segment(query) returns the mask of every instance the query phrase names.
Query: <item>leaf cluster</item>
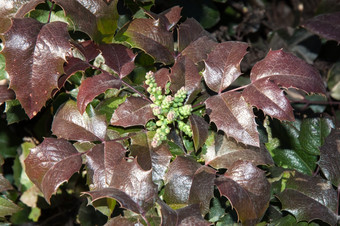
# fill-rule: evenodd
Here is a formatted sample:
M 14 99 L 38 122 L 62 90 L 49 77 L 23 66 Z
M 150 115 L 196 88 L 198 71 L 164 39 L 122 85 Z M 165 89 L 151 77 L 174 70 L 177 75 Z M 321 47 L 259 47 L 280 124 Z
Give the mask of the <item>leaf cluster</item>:
M 224 225 L 239 222 L 245 225 L 268 224 L 326 223 L 335 226 L 339 220 L 340 155 L 339 144 L 339 129 L 330 117 L 297 117 L 298 106 L 292 105 L 294 95 L 306 97 L 311 94 L 330 97 L 319 71 L 305 60 L 282 49 L 268 51 L 262 59 L 254 63 L 246 72 L 241 66 L 252 46 L 243 41 L 219 41 L 205 29 L 210 23 L 180 16 L 188 9 L 174 6 L 158 13 L 150 11 L 155 1 L 81 0 L 27 0 L 20 2 L 9 0 L 0 12 L 2 51 L 6 74 L 0 76 L 0 104 L 4 103 L 7 122 L 4 141 L 10 133 L 10 125 L 24 121 L 37 125 L 32 139 L 21 144 L 20 152 L 0 152 L 1 166 L 6 158 L 15 158 L 13 169 L 15 175 L 12 184 L 1 170 L 0 179 L 0 218 L 17 223 L 22 215 L 35 222 L 51 222 L 42 215 L 46 209 L 61 205 L 63 199 L 76 200 L 71 214 L 78 224 L 136 225 Z M 327 39 L 340 41 L 339 27 L 332 28 L 330 22 L 338 19 L 338 12 L 315 17 L 305 22 L 302 26 Z M 339 97 L 336 64 L 329 79 L 332 99 Z M 243 78 L 248 82 L 239 85 Z M 230 3 L 236 9 L 237 5 Z

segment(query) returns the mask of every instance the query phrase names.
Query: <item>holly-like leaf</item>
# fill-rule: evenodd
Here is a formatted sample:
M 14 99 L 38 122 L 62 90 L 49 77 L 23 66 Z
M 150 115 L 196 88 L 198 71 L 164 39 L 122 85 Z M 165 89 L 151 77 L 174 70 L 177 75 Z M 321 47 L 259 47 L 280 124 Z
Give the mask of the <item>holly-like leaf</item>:
M 326 139 L 324 144 L 320 149 L 320 159 L 318 163 L 322 171 L 326 177 L 326 178 L 332 182 L 334 186 L 339 187 L 340 185 L 340 163 L 339 165 L 340 159 L 340 130 L 338 129 L 334 129 Z
M 259 138 L 258 133 L 256 128 L 255 117 L 252 109 L 246 102 L 240 93 L 234 92 L 228 92 L 209 97 L 205 102 L 207 110 L 209 116 L 211 121 L 215 123 L 218 129 L 221 130 L 228 136 L 235 138 L 236 140 L 245 144 L 259 147 Z
M 281 50 L 276 50 L 274 51 L 270 51 L 264 59 L 260 61 L 255 64 L 251 71 L 250 78 L 252 82 L 259 80 L 269 79 L 279 86 L 286 88 L 295 88 L 303 90 L 309 93 L 325 93 L 325 88 L 323 84 L 323 81 L 317 69 L 307 63 L 301 59 L 289 53 L 287 53 Z
M 216 176 L 215 177 L 216 171 L 211 168 L 207 166 L 202 166 L 194 174 L 191 187 L 188 202 L 188 204 L 199 204 L 202 216 L 209 212 L 210 200 L 213 198 L 214 194 L 213 190 L 214 186 L 214 183 Z
M 217 44 L 213 50 L 208 54 L 208 58 L 204 61 L 205 63 L 205 69 L 203 73 L 204 79 L 209 88 L 215 92 L 220 93 L 224 90 L 235 80 L 241 75 L 240 64 L 244 56 L 247 52 L 248 44 L 241 42 L 226 42 Z
M 114 72 L 118 74 L 120 78 L 124 78 L 127 75 L 132 72 L 135 66 L 134 65 L 134 60 L 136 56 L 131 49 L 128 48 L 123 45 L 119 44 L 103 44 L 99 46 L 99 48 L 105 60 L 105 64 L 109 66 Z
M 76 172 L 80 170 L 82 163 L 81 153 L 78 153 L 71 143 L 63 139 L 49 138 L 45 138 L 43 142 L 40 145 L 33 149 L 25 160 L 26 173 L 33 183 L 38 186 L 41 191 L 42 191 L 47 202 L 50 203 L 50 199 L 52 195 L 63 182 L 68 181 L 71 176 Z
M 274 118 L 281 120 L 293 121 L 295 120 L 292 107 L 289 101 L 286 97 L 283 92 L 278 86 L 268 79 L 269 80 L 262 81 L 264 80 L 256 81 L 253 83 L 246 87 L 242 93 L 242 95 L 247 102 L 252 105 L 260 109 L 266 114 Z
M 174 93 L 180 89 L 181 87 L 185 87 L 185 89 L 187 92 L 188 98 L 186 102 L 190 103 L 200 90 L 202 88 L 200 87 L 201 81 L 201 77 L 195 64 L 188 58 L 184 56 L 177 58 L 175 63 L 173 67 L 171 69 L 170 79 L 172 83 L 171 82 L 170 88 L 172 91 Z
M 136 160 L 132 162 L 127 162 L 124 158 L 118 163 L 113 166 L 111 183 L 109 187 L 95 191 L 87 192 L 86 193 L 91 195 L 94 200 L 101 198 L 108 197 L 114 198 L 121 203 L 124 207 L 129 209 L 137 213 L 144 214 L 151 208 L 155 201 L 157 194 L 157 189 L 156 185 L 152 181 L 152 174 L 151 170 L 146 171 L 142 169 L 138 164 Z
M 314 155 L 320 155 L 319 147 L 323 144 L 324 140 L 329 134 L 334 126 L 332 120 L 325 118 L 309 118 L 303 120 L 301 126 L 300 130 L 299 139 L 301 145 L 307 153 Z
M 126 127 L 140 125 L 144 126 L 148 121 L 154 118 L 154 116 L 151 108 L 150 105 L 151 102 L 140 97 L 134 97 L 132 96 L 128 98 L 127 97 L 126 101 L 117 108 L 112 116 L 111 120 L 111 124 L 115 126 L 119 126 Z
M 207 149 L 204 155 L 205 163 L 217 169 L 224 168 L 229 169 L 236 161 L 240 160 L 251 161 L 255 165 L 270 165 L 274 164 L 273 160 L 268 152 L 262 145 L 259 147 L 246 146 L 236 142 L 230 138 L 226 137 L 225 135 L 213 134 L 213 138 L 209 138 L 209 142 L 207 142 Z
M 209 34 L 208 32 L 203 29 L 199 22 L 192 18 L 190 18 L 181 23 L 178 29 L 178 51 L 181 52 L 191 43 L 197 39 L 203 36 L 208 36 Z
M 156 14 L 151 12 L 147 12 L 152 18 L 156 20 L 159 20 L 167 27 L 165 28 L 169 31 L 177 24 L 181 17 L 181 12 L 182 8 L 178 6 L 175 6 L 171 8 L 160 13 L 161 14 Z
M 194 146 L 196 151 L 203 146 L 203 145 L 208 137 L 208 133 L 209 125 L 203 118 L 197 115 L 193 114 L 189 117 L 189 119 L 190 123 L 193 134 L 193 138 Z
M 107 141 L 102 144 L 98 144 L 89 151 L 86 155 L 86 159 L 87 173 L 89 180 L 91 190 L 99 190 L 108 187 L 111 183 L 111 181 L 115 164 L 119 164 L 119 163 L 125 156 L 126 150 L 121 144 L 114 141 Z
M 11 24 L 11 18 L 16 17 L 18 18 L 23 17 L 28 12 L 34 9 L 38 4 L 46 2 L 43 0 L 23 0 L 19 1 L 15 0 L 7 0 L 2 2 L 1 1 L 0 14 L 0 33 L 4 33 L 5 32 L 10 28 Z
M 286 189 L 281 193 L 277 195 L 277 196 L 282 204 L 282 208 L 287 211 L 291 213 L 296 217 L 297 221 L 305 221 L 309 222 L 313 220 L 319 219 L 331 225 L 336 225 L 337 221 L 337 192 L 333 188 L 331 183 L 319 177 L 312 176 L 308 176 L 297 172 L 292 172 L 286 184 Z
M 170 165 L 166 174 L 165 178 L 164 199 L 169 205 L 174 204 L 175 206 L 181 204 L 185 206 L 188 202 L 193 179 L 195 172 L 202 166 L 192 159 L 181 156 L 177 156 L 177 157 Z
M 86 141 L 92 141 L 105 140 L 106 134 L 107 124 L 105 115 L 97 115 L 90 117 L 86 114 L 81 115 L 77 108 L 77 103 L 71 100 L 60 107 L 57 112 L 54 118 L 52 125 L 52 132 L 59 138 L 64 138 L 69 140 Z
M 162 221 L 161 225 L 164 226 L 169 226 L 190 225 L 195 225 L 206 226 L 211 225 L 209 222 L 205 221 L 200 213 L 200 209 L 198 204 L 189 205 L 189 206 L 180 209 L 174 210 L 167 205 L 167 204 L 160 200 L 156 201 L 161 207 Z
M 187 56 L 188 57 L 196 64 L 206 59 L 207 59 L 208 55 L 211 51 L 218 43 L 211 39 L 210 37 L 206 36 L 202 36 L 189 44 L 181 53 L 183 56 Z
M 10 200 L 7 199 L 3 197 L 0 197 L 0 217 L 4 217 L 12 214 L 17 212 L 21 210 L 23 208 L 21 208 Z
M 162 87 L 160 88 L 165 89 L 166 85 L 170 80 L 170 73 L 168 68 L 162 68 L 160 69 L 154 73 L 155 80 L 157 84 L 157 86 Z
M 312 32 L 320 36 L 329 40 L 334 40 L 338 42 L 340 42 L 340 26 L 338 22 L 340 19 L 340 12 L 333 12 L 335 13 L 331 13 L 319 15 L 310 19 L 309 19 L 302 24 L 302 26 L 306 28 Z
M 126 25 L 124 33 L 118 33 L 116 38 L 120 41 L 125 41 L 129 43 L 132 47 L 141 49 L 154 58 L 156 62 L 167 64 L 171 64 L 174 60 L 173 52 L 174 48 L 173 34 L 166 29 L 165 25 L 158 20 L 140 18 L 134 20 L 130 23 Z
M 68 17 L 73 21 L 73 25 L 76 30 L 82 31 L 89 35 L 92 39 L 98 42 L 112 42 L 112 40 L 117 28 L 117 23 L 119 15 L 117 9 L 117 2 L 119 1 L 114 0 L 109 3 L 105 3 L 105 1 L 83 0 L 55 0 L 54 2 L 62 7 Z
M 218 178 L 215 182 L 222 196 L 226 196 L 229 200 L 233 207 L 237 212 L 239 220 L 245 225 L 253 225 L 257 223 L 263 215 L 268 207 L 270 196 L 270 185 L 266 178 L 265 173 L 250 162 L 244 161 L 236 161 L 233 165 L 227 172 L 224 176 Z
M 9 90 L 7 85 L 0 85 L 0 105 L 6 101 L 15 99 L 15 94 L 13 90 L 10 89 Z
M 10 78 L 10 88 L 14 90 L 18 99 L 29 117 L 32 118 L 37 114 L 51 96 L 51 92 L 58 87 L 58 79 L 63 73 L 63 65 L 66 60 L 66 56 L 69 55 L 71 47 L 69 42 L 70 38 L 67 29 L 67 24 L 62 22 L 52 22 L 45 25 L 31 18 L 24 18 L 22 19 L 14 19 L 11 28 L 4 35 L 5 47 L 2 53 L 6 59 L 6 69 Z M 47 71 L 46 65 L 50 65 Z
M 104 93 L 107 89 L 114 88 L 118 89 L 120 88 L 122 84 L 121 80 L 114 77 L 114 76 L 107 73 L 103 73 L 86 79 L 81 83 L 77 97 L 77 106 L 80 113 L 83 114 L 86 109 L 87 105 L 97 96 L 100 94 Z

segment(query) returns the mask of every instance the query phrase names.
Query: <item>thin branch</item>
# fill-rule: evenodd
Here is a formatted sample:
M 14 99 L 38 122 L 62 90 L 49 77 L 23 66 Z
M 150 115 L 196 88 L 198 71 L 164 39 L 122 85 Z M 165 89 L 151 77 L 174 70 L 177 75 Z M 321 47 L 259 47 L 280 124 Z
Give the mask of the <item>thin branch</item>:
M 55 2 L 54 1 L 50 1 L 52 5 L 51 5 L 48 18 L 47 23 L 50 23 L 51 16 L 53 8 L 54 8 Z

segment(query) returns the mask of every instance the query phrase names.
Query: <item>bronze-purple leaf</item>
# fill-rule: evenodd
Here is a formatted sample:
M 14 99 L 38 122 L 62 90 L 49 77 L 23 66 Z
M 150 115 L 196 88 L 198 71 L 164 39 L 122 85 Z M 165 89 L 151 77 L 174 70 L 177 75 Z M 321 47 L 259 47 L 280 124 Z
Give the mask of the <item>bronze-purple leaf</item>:
M 128 36 L 128 43 L 132 45 L 132 47 L 141 49 L 154 58 L 156 62 L 167 64 L 171 64 L 174 60 L 174 47 L 173 34 L 167 30 L 165 26 L 157 20 L 140 18 L 134 20 L 126 26 L 126 30 L 123 35 Z
M 126 127 L 140 125 L 144 126 L 148 121 L 154 118 L 150 104 L 151 102 L 140 97 L 136 97 L 130 96 L 132 97 L 127 98 L 125 102 L 118 106 L 111 118 L 111 124 L 115 126 L 119 126 Z
M 246 161 L 236 161 L 233 165 L 227 172 L 224 176 L 218 178 L 215 182 L 221 194 L 222 195 L 227 197 L 238 215 L 239 220 L 245 225 L 255 225 L 261 218 L 267 209 L 269 203 L 270 197 L 270 184 L 267 180 L 264 172 L 251 163 Z
M 53 120 L 52 127 L 52 132 L 59 138 L 64 138 L 69 140 L 86 141 L 101 141 L 105 140 L 106 136 L 107 123 L 104 115 L 95 115 L 90 117 L 86 114 L 81 115 L 77 108 L 77 103 L 71 100 L 60 107 L 57 112 Z
M 207 59 L 208 55 L 211 51 L 218 43 L 213 40 L 210 37 L 206 36 L 202 36 L 197 39 L 189 44 L 181 53 L 181 55 L 186 56 L 189 58 L 196 64 L 206 59 Z
M 256 63 L 252 69 L 251 72 L 250 78 L 252 82 L 265 78 L 269 79 L 279 86 L 286 88 L 295 88 L 303 90 L 309 93 L 318 93 L 325 94 L 325 87 L 322 79 L 317 69 L 307 63 L 301 59 L 289 53 L 287 53 L 281 50 L 276 50 L 274 51 L 270 51 L 264 59 Z
M 11 184 L 3 175 L 4 174 L 0 174 L 0 192 L 1 192 L 13 189 L 12 185 Z
M 70 54 L 71 46 L 69 42 L 70 38 L 67 28 L 67 24 L 62 22 L 52 22 L 45 25 L 31 18 L 23 18 L 21 19 L 13 19 L 13 23 L 10 29 L 4 35 L 5 47 L 2 52 L 6 59 L 6 70 L 10 77 L 10 87 L 16 93 L 16 97 L 20 102 L 29 117 L 32 118 L 37 114 L 51 96 L 51 92 L 58 87 L 58 79 L 63 73 L 63 65 L 66 60 L 66 56 Z M 46 71 L 46 65 L 50 66 Z
M 188 202 L 188 204 L 199 204 L 201 212 L 203 216 L 209 212 L 210 200 L 213 198 L 214 194 L 214 182 L 216 178 L 216 171 L 211 168 L 207 166 L 201 166 L 195 173 L 193 177 L 192 184 L 190 191 Z
M 112 198 L 118 201 L 122 207 L 130 210 L 136 213 L 140 214 L 144 213 L 143 209 L 127 194 L 125 192 L 118 189 L 111 187 L 107 187 L 109 188 L 103 188 L 103 189 L 85 192 L 83 193 L 90 195 L 92 198 L 92 202 L 102 198 Z
M 167 30 L 169 31 L 177 24 L 181 17 L 181 12 L 182 8 L 178 6 L 175 6 L 171 8 L 160 13 L 161 14 L 156 14 L 151 12 L 147 12 L 153 19 L 158 20 L 165 25 Z
M 166 174 L 164 182 L 165 182 L 164 195 L 164 200 L 169 204 L 187 204 L 188 202 L 193 179 L 195 172 L 202 166 L 193 159 L 181 156 L 177 156 L 175 160 L 171 163 Z
M 124 159 L 119 162 L 121 163 L 115 165 L 112 172 L 112 177 L 111 181 L 110 188 L 115 188 L 120 190 L 126 193 L 139 206 L 141 210 L 145 213 L 152 207 L 156 199 L 157 195 L 157 186 L 153 183 L 152 178 L 152 170 L 145 171 L 140 167 L 135 158 L 133 162 L 128 162 Z
M 185 87 L 186 90 L 188 94 L 188 98 L 187 98 L 186 102 L 189 103 L 195 98 L 198 92 L 200 92 L 201 88 L 201 77 L 197 68 L 190 58 L 183 56 L 177 58 L 175 63 L 173 67 L 171 69 L 170 79 L 172 83 L 171 82 L 170 88 L 173 93 L 176 93 L 180 88 Z
M 7 85 L 0 85 L 0 105 L 6 101 L 15 99 L 15 94 L 13 90 L 9 89 Z
M 160 88 L 165 89 L 166 84 L 170 81 L 170 73 L 168 68 L 162 68 L 160 69 L 154 73 L 155 80 L 157 84 L 157 86 L 162 87 Z
M 181 52 L 191 43 L 197 39 L 203 36 L 209 36 L 209 33 L 206 31 L 204 29 L 200 24 L 199 22 L 192 18 L 189 18 L 179 25 L 178 32 L 178 51 Z
M 50 138 L 46 138 L 40 145 L 33 149 L 25 160 L 26 173 L 33 183 L 38 186 L 41 191 L 42 191 L 47 202 L 50 203 L 50 199 L 52 195 L 63 182 L 68 181 L 71 176 L 76 172 L 80 170 L 82 163 L 81 153 L 78 153 L 71 143 L 63 139 Z
M 190 123 L 193 134 L 193 138 L 194 146 L 196 151 L 203 146 L 203 145 L 208 137 L 208 133 L 209 125 L 203 118 L 195 114 L 192 114 L 189 118 Z
M 192 225 L 207 226 L 211 225 L 210 223 L 204 220 L 200 212 L 200 208 L 198 204 L 193 204 L 186 207 L 180 209 L 174 210 L 169 206 L 167 204 L 160 200 L 156 201 L 160 205 L 161 209 L 162 220 L 161 223 L 162 226 L 181 226 Z
M 132 72 L 135 66 L 134 64 L 134 60 L 136 56 L 131 49 L 128 48 L 123 45 L 119 44 L 103 44 L 98 46 L 105 60 L 105 64 L 109 66 L 114 72 L 118 74 L 120 78 L 124 78 L 127 75 Z
M 292 108 L 289 101 L 286 97 L 283 92 L 278 86 L 268 79 L 260 79 L 262 80 L 257 80 L 246 87 L 242 93 L 243 98 L 244 97 L 245 101 L 259 109 L 260 109 L 266 114 L 274 118 L 281 120 L 293 121 L 295 120 Z
M 338 218 L 337 213 L 338 199 L 336 190 L 332 186 L 332 184 L 328 181 L 316 176 L 310 176 L 294 171 L 290 173 L 291 175 L 286 183 L 286 189 L 281 193 L 277 195 L 278 198 L 282 204 L 282 208 L 287 211 L 291 213 L 295 216 L 297 221 L 305 221 L 309 222 L 316 219 L 319 219 L 331 225 L 336 225 Z
M 219 43 L 208 55 L 208 57 L 205 61 L 205 69 L 203 73 L 204 78 L 206 83 L 210 89 L 218 93 L 220 93 L 225 89 L 235 80 L 241 75 L 240 64 L 244 56 L 247 52 L 248 44 L 241 42 L 233 42 L 229 42 Z
M 326 178 L 332 182 L 334 186 L 338 187 L 339 189 L 340 183 L 340 130 L 338 129 L 334 129 L 326 139 L 324 144 L 320 149 L 320 158 L 318 164 L 320 167 Z
M 259 147 L 259 138 L 257 130 L 255 121 L 255 117 L 253 113 L 252 107 L 248 105 L 240 93 L 236 92 L 228 92 L 209 97 L 205 102 L 207 108 L 207 112 L 209 116 L 211 121 L 215 123 L 218 129 L 223 131 L 226 135 L 232 137 L 238 141 L 245 144 Z
M 334 12 L 332 13 L 322 14 L 307 20 L 301 25 L 316 34 L 329 40 L 334 40 L 338 42 L 340 42 L 340 27 L 339 23 L 340 19 L 340 12 Z
M 108 187 L 111 183 L 111 181 L 115 164 L 119 164 L 121 160 L 125 157 L 126 150 L 121 144 L 114 141 L 107 141 L 102 144 L 98 144 L 94 147 L 88 152 L 86 153 L 86 157 L 87 175 L 89 179 L 90 187 L 91 190 L 99 190 Z
M 114 77 L 114 76 L 107 73 L 103 73 L 86 79 L 81 83 L 77 97 L 77 106 L 80 113 L 83 114 L 86 109 L 87 105 L 98 95 L 103 93 L 107 90 L 111 88 L 115 88 L 118 89 L 120 88 L 122 84 L 121 80 Z
M 241 160 L 245 160 L 251 162 L 255 165 L 273 165 L 274 163 L 272 158 L 268 152 L 262 144 L 260 147 L 246 146 L 240 143 L 238 143 L 234 140 L 223 135 L 216 134 L 212 142 L 207 146 L 207 150 L 205 154 L 204 153 L 205 164 L 209 165 L 217 169 L 223 168 L 230 169 L 235 162 Z
M 99 42 L 102 41 L 112 41 L 112 39 L 117 27 L 117 21 L 119 16 L 117 9 L 117 0 L 114 0 L 113 3 L 109 4 L 102 0 L 97 1 L 77 0 L 54 0 L 54 2 L 62 7 L 68 17 L 72 20 L 75 30 L 79 30 L 84 32 L 90 36 L 93 39 Z M 110 29 L 108 29 L 108 25 Z

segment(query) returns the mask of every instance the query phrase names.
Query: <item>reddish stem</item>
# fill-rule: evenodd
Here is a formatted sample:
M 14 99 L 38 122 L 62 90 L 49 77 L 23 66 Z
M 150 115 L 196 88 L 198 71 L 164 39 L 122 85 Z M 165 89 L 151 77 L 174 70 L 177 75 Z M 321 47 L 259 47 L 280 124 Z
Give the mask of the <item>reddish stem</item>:
M 55 3 L 54 1 L 50 1 L 52 5 L 51 5 L 48 18 L 47 23 L 49 23 L 51 18 L 52 11 L 54 7 Z

